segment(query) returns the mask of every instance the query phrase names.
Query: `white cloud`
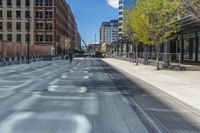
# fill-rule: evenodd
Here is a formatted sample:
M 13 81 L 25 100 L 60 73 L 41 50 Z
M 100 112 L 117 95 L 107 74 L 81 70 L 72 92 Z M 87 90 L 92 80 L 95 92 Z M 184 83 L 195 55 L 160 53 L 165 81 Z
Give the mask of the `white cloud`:
M 114 8 L 118 8 L 119 4 L 119 0 L 106 0 L 109 5 Z

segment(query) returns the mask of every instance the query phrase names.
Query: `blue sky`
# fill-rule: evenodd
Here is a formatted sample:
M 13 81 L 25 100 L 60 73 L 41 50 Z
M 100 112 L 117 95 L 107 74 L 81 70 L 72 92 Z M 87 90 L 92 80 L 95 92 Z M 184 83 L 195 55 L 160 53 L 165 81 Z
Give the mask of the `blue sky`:
M 109 5 L 108 5 L 106 0 L 66 0 L 67 2 L 71 7 L 72 11 L 74 14 L 78 27 L 78 29 L 80 33 L 82 38 L 87 44 L 95 42 L 94 41 L 94 35 L 97 34 L 97 41 L 99 41 L 99 29 L 103 21 L 109 21 L 112 19 L 117 19 L 118 17 L 118 10 L 114 8 L 113 8 Z M 111 0 L 107 0 L 109 1 Z

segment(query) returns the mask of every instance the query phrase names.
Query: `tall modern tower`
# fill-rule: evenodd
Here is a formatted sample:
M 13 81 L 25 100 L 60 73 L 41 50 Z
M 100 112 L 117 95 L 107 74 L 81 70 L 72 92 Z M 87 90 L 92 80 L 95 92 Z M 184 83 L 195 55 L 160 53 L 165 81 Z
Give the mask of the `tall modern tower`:
M 127 10 L 132 9 L 135 5 L 136 4 L 136 0 L 119 0 L 119 18 L 118 16 L 119 24 L 119 33 L 118 31 L 119 36 L 119 40 L 121 40 L 123 36 L 123 31 L 122 31 L 124 19 L 124 14 L 125 16 L 124 11 Z
M 119 24 L 118 31 L 118 38 L 119 36 L 118 41 L 118 46 L 117 51 L 122 53 L 123 51 L 123 53 L 126 52 L 126 48 L 127 49 L 125 45 L 123 43 L 124 39 L 123 36 L 124 38 L 123 33 L 123 24 L 125 20 L 124 21 L 125 17 L 125 13 L 124 15 L 125 10 L 129 10 L 133 8 L 134 8 L 134 7 L 136 4 L 136 0 L 119 0 L 119 13 L 118 20 Z

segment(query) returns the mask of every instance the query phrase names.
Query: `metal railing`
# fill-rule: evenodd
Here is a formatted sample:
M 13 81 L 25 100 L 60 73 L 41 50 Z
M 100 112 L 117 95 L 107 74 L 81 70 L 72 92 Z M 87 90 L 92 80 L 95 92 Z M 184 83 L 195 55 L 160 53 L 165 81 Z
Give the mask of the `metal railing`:
M 159 62 L 162 68 L 165 68 L 180 69 L 181 63 L 181 53 L 159 53 Z M 157 53 L 153 52 L 138 52 L 138 62 L 143 64 L 147 64 L 156 65 L 157 63 Z M 135 52 L 132 52 L 128 53 L 115 53 L 114 52 L 113 57 L 129 61 L 134 63 L 135 61 L 136 63 L 136 54 Z

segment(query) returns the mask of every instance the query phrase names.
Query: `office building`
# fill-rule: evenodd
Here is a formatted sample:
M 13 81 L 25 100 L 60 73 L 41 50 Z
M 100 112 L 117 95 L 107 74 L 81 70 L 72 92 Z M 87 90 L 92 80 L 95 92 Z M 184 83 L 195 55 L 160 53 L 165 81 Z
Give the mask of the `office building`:
M 126 10 L 130 10 L 131 9 L 135 6 L 136 2 L 136 0 L 119 0 L 119 14 L 118 18 L 119 24 L 119 33 L 118 31 L 119 37 L 118 35 L 119 39 L 119 40 L 123 39 L 123 31 L 122 28 L 123 30 L 123 25 L 125 13 Z
M 127 40 L 124 34 L 123 33 L 123 24 L 125 20 L 125 11 L 133 9 L 136 4 L 136 0 L 119 0 L 119 14 L 118 19 L 119 23 L 118 32 L 118 42 L 116 46 L 115 45 L 115 50 L 118 54 L 119 55 L 123 56 L 123 54 L 127 55 L 129 48 L 128 43 L 127 45 Z
M 100 29 L 100 43 L 102 44 L 106 43 L 107 44 L 117 43 L 118 39 L 118 20 L 112 20 L 109 22 L 103 22 Z

